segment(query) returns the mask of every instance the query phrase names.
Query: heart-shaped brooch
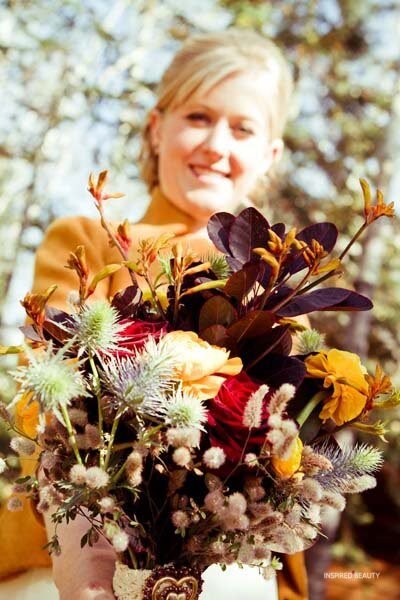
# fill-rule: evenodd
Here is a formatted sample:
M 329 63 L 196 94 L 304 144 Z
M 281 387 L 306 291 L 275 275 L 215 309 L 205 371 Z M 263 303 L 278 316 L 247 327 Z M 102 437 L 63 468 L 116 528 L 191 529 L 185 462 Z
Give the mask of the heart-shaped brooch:
M 151 575 L 147 578 L 143 592 L 143 596 L 144 600 L 198 600 L 201 589 L 202 581 L 200 572 L 188 567 L 177 567 L 174 565 L 166 565 L 161 567 L 157 567 L 153 570 Z

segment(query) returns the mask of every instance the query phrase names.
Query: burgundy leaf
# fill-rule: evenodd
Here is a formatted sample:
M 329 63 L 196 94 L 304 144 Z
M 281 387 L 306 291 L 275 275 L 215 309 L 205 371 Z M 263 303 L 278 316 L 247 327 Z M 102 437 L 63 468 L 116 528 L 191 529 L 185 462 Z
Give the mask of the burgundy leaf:
M 216 247 L 217 249 L 226 254 L 231 254 L 229 246 L 229 232 L 232 225 L 236 218 L 232 214 L 225 212 L 219 212 L 213 215 L 212 215 L 207 224 L 207 229 L 209 237 Z
M 233 323 L 236 318 L 236 311 L 230 302 L 222 296 L 218 295 L 207 300 L 203 305 L 200 311 L 199 318 L 199 332 L 213 325 L 221 325 L 228 327 Z
M 295 297 L 277 311 L 277 315 L 281 317 L 292 317 L 320 310 L 368 310 L 372 308 L 372 302 L 367 298 L 355 292 L 341 288 L 324 288 Z
M 19 328 L 21 332 L 22 332 L 26 339 L 31 340 L 37 342 L 42 342 L 42 339 L 38 333 L 34 325 L 25 325 L 20 327 Z
M 300 360 L 294 357 L 283 356 L 279 354 L 269 354 L 252 368 L 248 370 L 248 374 L 266 383 L 271 387 L 276 389 L 284 383 L 290 383 L 297 388 L 302 382 L 306 373 L 306 369 L 304 363 Z
M 121 291 L 115 294 L 112 299 L 111 305 L 116 309 L 117 309 L 122 319 L 134 316 L 136 308 L 140 303 L 142 297 L 142 293 L 137 285 L 131 285 Z
M 285 224 L 281 223 L 276 223 L 270 228 L 282 239 L 283 239 L 285 235 Z
M 256 337 L 264 334 L 270 331 L 273 325 L 276 321 L 275 315 L 269 312 L 260 310 L 255 310 L 250 312 L 249 312 L 242 318 L 228 328 L 228 334 L 238 342 L 242 340 Z
M 241 303 L 243 299 L 250 291 L 256 282 L 260 271 L 260 263 L 250 263 L 231 275 L 227 281 L 224 290 L 226 294 L 236 298 L 239 304 Z
M 323 222 L 308 226 L 298 233 L 296 237 L 301 241 L 311 244 L 312 239 L 314 239 L 321 244 L 326 252 L 330 253 L 333 249 L 336 243 L 338 235 L 338 230 L 334 224 L 327 222 Z M 307 267 L 307 264 L 301 255 L 290 263 L 285 271 L 294 274 Z M 294 250 L 293 253 L 298 254 L 298 250 Z
M 292 344 L 292 337 L 288 330 L 289 330 L 289 325 L 273 327 L 270 331 L 264 334 L 247 340 L 240 346 L 240 354 L 244 364 L 250 368 L 254 366 L 269 354 L 278 354 L 289 355 Z
M 234 341 L 227 333 L 227 329 L 222 325 L 216 324 L 201 330 L 200 337 L 209 343 L 215 345 L 229 349 L 233 349 Z
M 270 227 L 268 222 L 261 213 L 254 208 L 250 207 L 243 210 L 236 218 L 230 229 L 229 236 L 229 246 L 231 255 L 244 263 L 256 258 L 252 250 L 257 247 L 266 247 L 268 240 L 268 230 Z
M 309 244 L 314 239 L 321 244 L 326 252 L 330 253 L 333 249 L 336 243 L 338 235 L 338 231 L 335 225 L 329 222 L 324 222 L 320 223 L 316 223 L 306 227 L 297 234 L 296 238 Z

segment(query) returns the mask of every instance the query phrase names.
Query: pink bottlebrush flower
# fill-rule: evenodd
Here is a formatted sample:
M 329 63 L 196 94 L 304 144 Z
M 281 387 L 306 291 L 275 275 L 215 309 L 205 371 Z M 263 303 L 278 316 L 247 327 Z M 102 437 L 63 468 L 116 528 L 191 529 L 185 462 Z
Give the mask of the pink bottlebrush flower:
M 217 513 L 223 509 L 225 501 L 225 498 L 221 491 L 216 490 L 210 492 L 205 496 L 204 501 L 204 505 L 207 510 L 213 513 Z
M 188 466 L 191 460 L 191 456 L 190 452 L 187 448 L 183 447 L 180 447 L 175 450 L 172 456 L 174 462 L 179 466 L 184 467 Z
M 109 496 L 108 496 L 101 498 L 98 502 L 98 503 L 100 507 L 100 512 L 103 514 L 110 513 L 114 510 L 115 506 L 115 502 L 113 498 Z
M 234 530 L 244 531 L 248 530 L 250 525 L 250 521 L 248 517 L 243 514 L 238 515 L 240 516 L 229 516 L 229 515 L 221 517 L 221 524 L 222 528 L 226 531 L 236 531 Z
M 76 408 L 69 408 L 68 411 L 69 416 L 72 424 L 83 428 L 88 422 L 88 415 L 86 411 L 82 409 Z
M 76 464 L 71 468 L 70 472 L 69 477 L 72 483 L 76 484 L 77 485 L 84 485 L 86 482 L 86 477 L 87 471 L 85 465 Z
M 260 485 L 249 489 L 248 492 L 249 499 L 254 502 L 254 501 L 258 501 L 264 498 L 266 494 L 266 492 L 264 488 Z
M 29 456 L 33 455 L 36 449 L 36 444 L 32 441 L 26 438 L 22 437 L 15 437 L 11 439 L 10 444 L 11 449 L 15 451 L 18 455 L 23 456 Z
M 135 450 L 131 452 L 127 458 L 126 465 L 126 469 L 128 472 L 137 470 L 138 469 L 142 469 L 143 465 L 143 458 L 141 453 Z
M 290 400 L 294 397 L 296 390 L 294 385 L 286 383 L 281 385 L 279 389 L 274 393 L 270 401 L 269 406 L 269 411 L 271 415 L 281 415 L 285 411 Z
M 309 477 L 305 477 L 299 484 L 301 497 L 311 502 L 318 502 L 321 500 L 323 493 L 323 489 L 320 483 L 314 479 Z
M 7 505 L 7 509 L 12 512 L 18 512 L 23 510 L 23 504 L 22 500 L 18 497 L 17 496 L 13 496 L 8 500 Z
M 264 414 L 264 399 L 266 395 L 269 391 L 269 387 L 266 385 L 261 385 L 256 391 L 252 393 L 247 402 L 244 409 L 242 420 L 243 425 L 248 428 L 258 428 L 261 426 Z
M 190 523 L 190 520 L 188 516 L 184 511 L 179 510 L 172 513 L 171 518 L 173 525 L 178 529 L 182 529 L 188 527 Z
M 86 474 L 86 482 L 87 486 L 93 489 L 96 489 L 104 487 L 108 484 L 109 480 L 109 475 L 104 470 L 99 467 L 94 466 L 87 469 Z
M 125 551 L 128 547 L 129 543 L 129 538 L 128 534 L 124 531 L 120 530 L 112 536 L 111 541 L 112 545 L 116 552 L 121 553 Z
M 244 514 L 247 508 L 247 502 L 243 494 L 238 492 L 234 492 L 228 499 L 228 505 L 227 509 L 230 515 L 238 516 Z
M 189 427 L 184 427 L 182 428 L 172 428 L 168 429 L 167 434 L 167 438 L 168 444 L 174 447 L 187 446 L 185 447 L 191 448 L 200 447 L 201 430 Z
M 206 466 L 211 469 L 217 469 L 221 467 L 224 463 L 226 459 L 225 451 L 221 448 L 216 446 L 205 451 L 203 457 L 203 461 Z
M 253 468 L 258 466 L 258 458 L 256 454 L 252 453 L 247 453 L 244 458 L 244 462 L 248 467 Z
M 328 491 L 324 491 L 321 500 L 321 504 L 342 512 L 346 505 L 346 500 L 344 496 L 338 492 L 331 491 L 327 490 Z
M 128 481 L 131 486 L 135 487 L 139 486 L 142 482 L 143 478 L 142 477 L 142 468 L 136 468 L 138 469 L 128 471 L 127 473 L 127 477 Z
M 290 509 L 286 515 L 285 516 L 285 521 L 290 527 L 294 527 L 299 524 L 302 516 L 303 510 L 300 504 L 296 503 L 290 508 Z

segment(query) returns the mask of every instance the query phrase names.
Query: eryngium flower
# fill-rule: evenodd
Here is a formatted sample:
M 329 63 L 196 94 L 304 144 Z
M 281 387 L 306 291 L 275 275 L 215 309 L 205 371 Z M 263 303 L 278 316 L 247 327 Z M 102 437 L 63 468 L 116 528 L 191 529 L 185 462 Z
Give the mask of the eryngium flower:
M 326 457 L 332 465 L 332 470 L 328 471 L 321 471 L 313 476 L 322 486 L 326 490 L 351 493 L 352 483 L 356 486 L 358 481 L 366 475 L 371 475 L 382 466 L 383 462 L 382 452 L 376 448 L 365 444 L 358 444 L 354 448 L 348 447 L 342 449 L 336 446 L 330 446 L 326 444 L 318 448 L 314 448 L 314 451 Z M 372 478 L 369 481 L 371 484 Z
M 74 336 L 80 348 L 79 353 L 87 352 L 91 354 L 105 353 L 117 350 L 121 332 L 126 326 L 118 323 L 118 311 L 112 306 L 105 301 L 99 300 L 90 305 L 86 305 L 79 314 L 73 316 L 74 321 L 71 332 Z
M 314 329 L 308 329 L 299 333 L 298 332 L 296 343 L 296 350 L 298 354 L 304 354 L 304 355 L 320 351 L 325 345 L 325 334 L 321 334 L 318 330 Z
M 100 376 L 105 387 L 110 396 L 115 399 L 118 404 L 125 405 L 141 415 L 160 417 L 164 416 L 166 403 L 165 398 L 166 394 L 172 390 L 174 367 L 174 361 L 171 351 L 161 340 L 157 345 L 153 339 L 149 338 L 141 351 L 134 356 L 122 357 L 112 357 L 103 361 Z
M 26 353 L 29 359 L 28 365 L 18 367 L 12 374 L 20 384 L 20 393 L 16 398 L 14 403 L 18 401 L 22 394 L 26 392 L 32 393 L 31 401 L 37 400 L 44 411 L 53 411 L 62 423 L 63 419 L 60 412 L 60 408 L 69 405 L 73 399 L 87 394 L 84 382 L 76 364 L 64 359 L 65 353 L 69 350 L 70 344 L 65 345 L 54 354 L 51 342 L 44 352 L 36 353 L 26 346 Z
M 202 401 L 196 396 L 190 392 L 183 389 L 182 386 L 178 386 L 174 392 L 167 400 L 165 404 L 165 422 L 174 427 L 185 428 L 192 428 L 204 430 L 203 425 L 207 419 L 207 411 Z

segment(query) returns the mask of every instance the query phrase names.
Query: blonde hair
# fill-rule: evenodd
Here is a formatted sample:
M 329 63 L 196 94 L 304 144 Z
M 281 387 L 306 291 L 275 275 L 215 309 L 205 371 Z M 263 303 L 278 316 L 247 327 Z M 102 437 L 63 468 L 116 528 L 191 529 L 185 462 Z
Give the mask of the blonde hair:
M 204 94 L 227 77 L 249 71 L 249 69 L 266 71 L 272 75 L 276 84 L 267 96 L 270 100 L 270 122 L 271 134 L 273 138 L 281 137 L 285 126 L 293 86 L 292 77 L 287 63 L 279 49 L 273 42 L 250 30 L 232 29 L 220 32 L 201 34 L 189 38 L 178 52 L 165 72 L 159 84 L 157 92 L 158 100 L 154 108 L 162 113 L 178 107 L 194 94 Z M 150 191 L 158 184 L 158 158 L 151 143 L 150 122 L 151 110 L 142 131 L 142 142 L 139 160 L 142 178 Z

